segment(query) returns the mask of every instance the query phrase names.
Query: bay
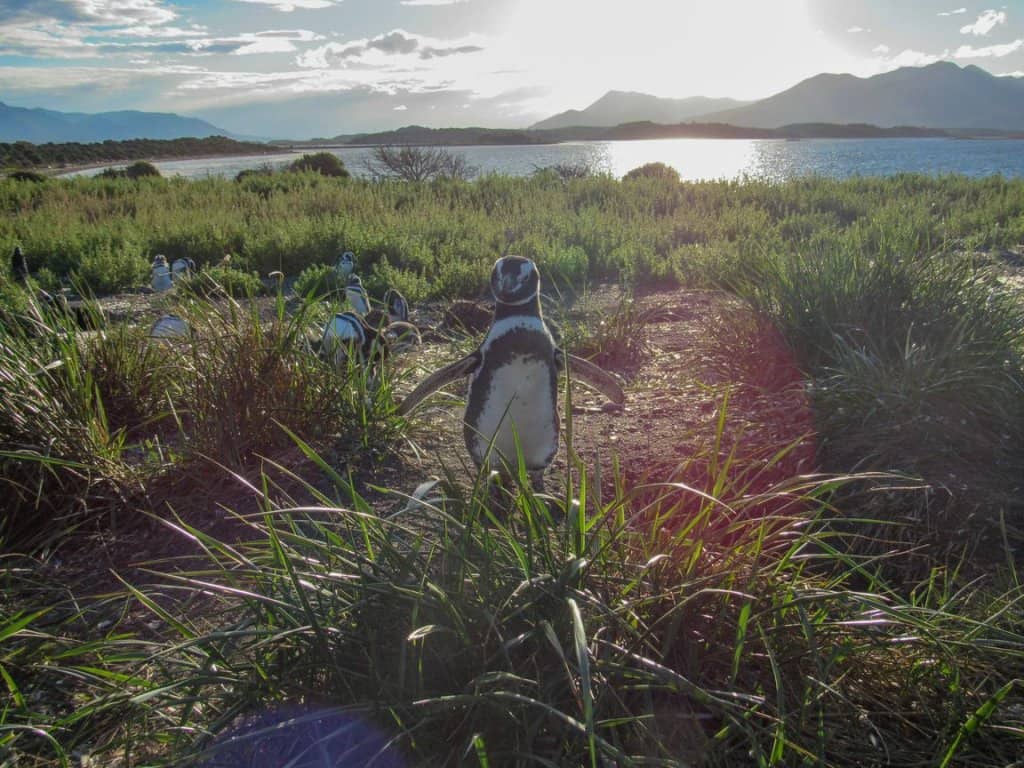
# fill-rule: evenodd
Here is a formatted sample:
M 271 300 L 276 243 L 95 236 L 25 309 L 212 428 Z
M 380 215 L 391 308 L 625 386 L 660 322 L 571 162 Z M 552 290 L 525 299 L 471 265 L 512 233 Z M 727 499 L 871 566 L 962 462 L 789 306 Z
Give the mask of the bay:
M 887 176 L 902 173 L 919 173 L 931 175 L 960 174 L 974 178 L 999 174 L 1008 177 L 1024 177 L 1024 140 L 994 139 L 806 139 L 802 140 L 756 139 L 680 139 L 567 143 L 550 145 L 452 147 L 447 150 L 462 157 L 481 174 L 527 176 L 542 168 L 559 165 L 582 166 L 620 178 L 629 171 L 646 163 L 661 162 L 675 168 L 686 181 L 759 179 L 782 181 L 809 175 L 842 178 L 854 176 Z M 243 170 L 263 167 L 282 168 L 304 152 L 300 151 L 269 155 L 224 157 L 153 162 L 164 176 L 181 176 L 193 179 L 210 176 L 233 177 Z M 370 147 L 331 148 L 354 176 L 369 177 L 368 163 L 374 150 Z M 104 169 L 96 167 L 66 175 L 95 175 Z

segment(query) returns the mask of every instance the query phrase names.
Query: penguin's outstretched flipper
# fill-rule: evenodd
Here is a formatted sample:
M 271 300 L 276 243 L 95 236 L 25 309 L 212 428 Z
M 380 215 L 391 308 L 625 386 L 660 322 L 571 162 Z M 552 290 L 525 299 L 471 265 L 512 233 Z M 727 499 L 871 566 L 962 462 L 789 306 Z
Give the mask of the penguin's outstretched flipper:
M 436 371 L 421 382 L 399 405 L 398 413 L 403 416 L 409 413 L 422 401 L 432 393 L 458 380 L 470 375 L 480 365 L 481 359 L 479 352 L 475 352 Z
M 595 364 L 587 360 L 565 352 L 559 349 L 556 353 L 556 362 L 561 369 L 568 363 L 571 375 L 594 388 L 614 403 L 620 405 L 625 402 L 625 394 L 616 378 Z

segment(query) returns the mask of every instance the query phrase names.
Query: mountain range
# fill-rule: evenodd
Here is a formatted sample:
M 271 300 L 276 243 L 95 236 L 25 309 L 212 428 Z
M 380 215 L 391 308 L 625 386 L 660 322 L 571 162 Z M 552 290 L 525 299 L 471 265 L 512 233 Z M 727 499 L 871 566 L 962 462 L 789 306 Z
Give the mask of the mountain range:
M 960 67 L 952 62 L 937 62 L 920 68 L 906 67 L 867 78 L 860 78 L 847 74 L 821 74 L 808 79 L 778 94 L 749 105 L 704 115 L 698 119 L 759 128 L 776 128 L 788 123 L 868 123 L 883 127 L 914 126 L 961 131 L 985 129 L 1012 131 L 1024 130 L 1024 77 L 998 77 L 976 66 Z
M 63 112 L 38 108 L 26 108 L 11 106 L 0 101 L 0 142 L 28 141 L 32 143 L 101 142 L 106 140 L 199 138 L 219 135 L 233 137 L 229 132 L 201 119 L 174 114 L 136 111 L 120 111 L 92 114 Z
M 612 90 L 583 110 L 569 110 L 533 124 L 529 130 L 548 130 L 575 127 L 612 127 L 626 123 L 643 121 L 664 124 L 680 123 L 713 112 L 742 107 L 749 103 L 726 98 L 693 97 L 682 99 L 659 98 L 648 94 Z
M 982 135 L 986 132 L 1024 132 L 1024 77 L 996 76 L 976 66 L 961 67 L 951 62 L 939 62 L 923 67 L 907 67 L 866 78 L 845 74 L 819 74 L 786 90 L 756 102 L 706 98 L 668 99 L 635 92 L 610 91 L 585 109 L 562 112 L 521 131 L 486 131 L 489 143 L 532 143 L 584 136 L 587 132 L 635 123 L 674 126 L 695 123 L 725 125 L 754 130 L 773 130 L 797 124 L 837 125 L 862 124 L 884 128 L 908 127 L 949 131 L 962 135 Z M 15 107 L 0 103 L 0 142 L 92 142 L 138 138 L 167 139 L 220 135 L 242 138 L 203 120 L 174 114 L 127 111 L 87 114 Z M 404 142 L 404 132 L 422 133 L 425 129 L 413 127 L 390 132 L 395 142 Z M 444 129 L 430 129 L 440 132 L 436 138 L 445 141 Z M 460 135 L 472 129 L 446 129 Z M 352 140 L 351 134 L 334 140 Z M 815 135 L 829 133 L 818 127 Z

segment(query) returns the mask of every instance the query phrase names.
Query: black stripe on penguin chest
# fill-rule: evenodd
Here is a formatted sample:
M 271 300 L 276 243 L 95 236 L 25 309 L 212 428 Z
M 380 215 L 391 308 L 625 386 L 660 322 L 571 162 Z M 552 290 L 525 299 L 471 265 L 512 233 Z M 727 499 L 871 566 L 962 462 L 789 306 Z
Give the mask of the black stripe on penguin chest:
M 470 381 L 465 418 L 464 436 L 467 447 L 476 464 L 480 466 L 493 439 L 492 464 L 500 457 L 514 465 L 516 458 L 512 434 L 514 428 L 528 470 L 543 469 L 551 462 L 557 449 L 559 426 L 557 407 L 558 374 L 554 359 L 555 349 L 548 330 L 528 326 L 513 328 L 497 337 L 487 339 L 481 348 L 481 364 Z

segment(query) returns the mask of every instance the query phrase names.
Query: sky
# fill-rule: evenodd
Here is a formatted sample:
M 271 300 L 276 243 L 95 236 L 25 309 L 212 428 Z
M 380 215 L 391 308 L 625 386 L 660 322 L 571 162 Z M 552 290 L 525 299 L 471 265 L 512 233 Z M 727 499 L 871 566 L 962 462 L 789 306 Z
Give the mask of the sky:
M 673 98 L 704 96 L 754 100 L 772 95 L 822 71 L 866 77 L 903 66 L 920 66 L 941 60 L 977 65 L 997 75 L 1024 75 L 1024 0 L 1000 4 L 893 0 L 0 0 L 0 100 L 10 105 L 83 112 L 134 109 L 198 116 L 234 133 L 267 138 L 309 138 L 390 129 L 405 125 L 523 127 L 567 109 L 582 109 L 613 88 Z

